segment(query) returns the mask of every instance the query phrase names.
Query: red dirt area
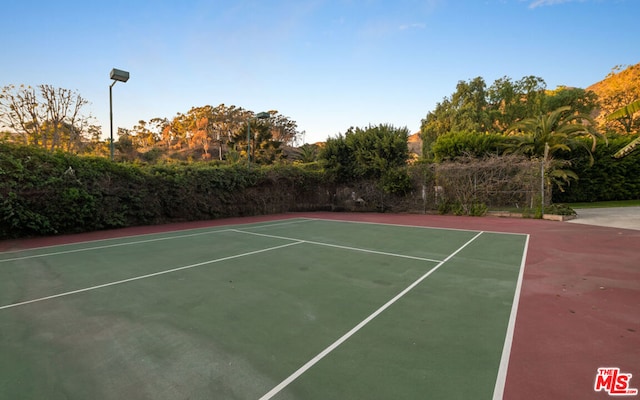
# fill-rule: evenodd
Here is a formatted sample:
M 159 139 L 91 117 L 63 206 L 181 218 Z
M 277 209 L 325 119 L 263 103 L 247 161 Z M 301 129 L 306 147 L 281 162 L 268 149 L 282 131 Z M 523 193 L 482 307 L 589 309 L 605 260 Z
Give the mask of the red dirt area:
M 280 215 L 195 222 L 97 232 L 75 235 L 0 242 L 0 251 L 37 247 L 150 233 L 302 217 L 502 232 L 530 234 L 530 240 L 503 399 L 551 400 L 564 399 L 610 399 L 609 392 L 593 390 L 599 367 L 619 368 L 621 373 L 633 374 L 628 387 L 640 389 L 640 231 L 573 224 L 563 222 L 491 217 L 458 217 L 431 215 L 351 213 L 294 213 Z

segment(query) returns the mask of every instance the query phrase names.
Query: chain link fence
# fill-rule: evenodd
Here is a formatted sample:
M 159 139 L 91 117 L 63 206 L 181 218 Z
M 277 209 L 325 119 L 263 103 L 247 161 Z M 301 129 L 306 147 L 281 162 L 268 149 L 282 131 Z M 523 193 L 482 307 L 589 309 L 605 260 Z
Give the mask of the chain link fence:
M 436 164 L 415 164 L 408 169 L 413 185 L 412 191 L 403 196 L 397 196 L 384 193 L 375 182 L 361 182 L 336 188 L 332 203 L 334 209 L 349 211 L 382 211 L 424 213 L 437 212 L 470 215 L 484 214 L 488 209 L 495 210 L 499 209 L 510 210 L 516 209 L 533 210 L 540 207 L 543 201 L 547 202 L 550 197 L 549 188 L 545 187 L 542 177 L 543 169 L 542 162 L 515 155 L 492 157 L 481 160 L 471 158 Z

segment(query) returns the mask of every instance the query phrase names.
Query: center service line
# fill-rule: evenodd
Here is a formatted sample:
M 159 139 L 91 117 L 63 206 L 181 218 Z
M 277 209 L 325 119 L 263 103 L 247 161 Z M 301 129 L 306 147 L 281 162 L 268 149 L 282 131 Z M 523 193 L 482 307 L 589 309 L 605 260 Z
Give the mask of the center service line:
M 466 247 L 484 232 L 481 231 L 450 255 L 406 288 L 345 334 L 305 364 L 258 400 L 269 400 L 326 356 L 365 326 L 372 320 L 405 295 L 416 286 L 438 269 L 445 263 Z
M 396 257 L 411 259 L 421 261 L 425 261 L 437 263 L 441 262 L 441 260 L 431 259 L 421 257 L 399 254 L 384 252 L 353 247 L 333 244 L 286 237 L 267 234 L 263 234 L 254 232 L 233 229 L 232 231 L 240 233 L 265 237 L 287 240 L 296 241 L 302 241 L 306 243 L 321 246 L 331 247 L 336 248 L 353 251 Z

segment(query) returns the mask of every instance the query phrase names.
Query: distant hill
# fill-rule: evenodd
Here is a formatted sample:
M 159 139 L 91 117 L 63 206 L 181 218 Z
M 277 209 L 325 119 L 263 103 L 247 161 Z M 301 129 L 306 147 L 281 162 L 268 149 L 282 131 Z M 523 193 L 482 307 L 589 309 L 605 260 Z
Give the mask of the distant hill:
M 418 133 L 413 134 L 408 137 L 408 146 L 410 155 L 414 158 L 419 158 L 422 154 L 422 140 L 420 136 L 420 132 L 416 132 Z
M 636 100 L 640 99 L 640 63 L 637 64 L 630 66 L 617 66 L 602 80 L 586 88 L 586 90 L 591 90 L 597 94 L 601 105 L 600 109 L 596 110 L 593 115 L 597 122 L 602 126 L 619 131 L 622 129 L 622 124 L 605 120 L 606 116 L 620 108 L 625 106 Z
M 640 83 L 640 63 L 630 66 L 624 69 L 620 66 L 617 67 L 602 80 L 586 88 L 586 90 L 591 90 L 599 95 L 606 94 L 613 89 L 620 89 L 626 86 L 633 86 L 636 84 Z

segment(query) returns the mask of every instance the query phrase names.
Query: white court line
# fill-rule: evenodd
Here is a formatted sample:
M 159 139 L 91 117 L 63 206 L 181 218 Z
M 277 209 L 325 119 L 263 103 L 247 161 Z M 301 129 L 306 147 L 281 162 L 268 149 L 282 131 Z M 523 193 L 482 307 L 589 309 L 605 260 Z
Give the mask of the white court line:
M 159 238 L 149 239 L 130 242 L 120 243 L 76 249 L 32 255 L 5 259 L 0 259 L 0 263 L 5 262 L 14 261 L 58 255 L 74 253 L 95 250 L 140 244 L 173 239 L 190 237 L 231 231 L 228 229 L 221 230 L 182 235 Z
M 54 252 L 4 259 L 0 259 L 0 263 L 14 261 L 60 255 L 87 251 L 104 249 L 125 246 L 141 244 L 167 240 L 178 239 L 211 234 L 229 232 L 239 232 L 234 229 L 221 229 L 182 235 L 177 235 L 166 237 L 141 240 L 129 242 L 120 243 L 90 247 L 78 249 L 66 250 Z M 283 225 L 311 221 L 308 219 L 294 221 L 292 222 L 284 222 L 273 224 L 255 226 L 255 228 L 278 226 Z M 120 238 L 113 238 L 111 239 L 102 239 L 105 240 L 116 240 Z M 28 249 L 20 251 L 28 251 L 34 249 Z M 91 243 L 89 242 L 79 242 L 82 243 Z M 57 245 L 61 247 L 65 245 Z
M 224 227 L 224 225 L 219 226 L 209 227 L 213 230 L 202 232 L 158 238 L 141 240 L 111 245 L 97 246 L 74 250 L 48 253 L 44 254 L 6 259 L 0 259 L 0 262 L 20 260 L 27 258 L 41 257 L 75 252 L 84 251 L 136 244 L 165 240 L 175 239 L 216 233 L 229 231 L 229 228 L 221 229 L 214 229 Z M 161 235 L 179 232 L 187 232 L 197 230 L 208 229 L 210 228 L 192 228 L 194 229 L 178 230 L 125 236 L 68 243 L 46 246 L 0 252 L 0 255 L 5 254 L 18 253 L 44 249 L 93 243 L 108 241 L 121 240 L 146 236 Z M 276 226 L 312 221 L 313 219 L 299 217 L 301 218 L 294 218 L 281 222 L 272 224 L 256 222 L 245 224 L 237 224 L 234 226 L 255 225 L 253 228 L 258 228 Z
M 308 244 L 337 248 L 348 250 L 388 256 L 395 257 L 404 258 L 422 261 L 426 261 L 438 263 L 443 261 L 442 260 L 430 259 L 421 257 L 391 253 L 372 250 L 339 245 L 321 242 L 311 241 L 306 240 L 302 239 L 279 236 L 276 235 L 262 234 L 254 232 L 232 229 L 232 231 L 240 233 L 271 238 L 287 240 L 294 241 L 301 241 Z
M 166 274 L 178 271 L 215 263 L 252 255 L 283 248 L 304 243 L 305 242 L 299 241 L 264 249 L 254 251 L 232 256 L 207 261 L 166 270 L 158 272 L 121 280 L 99 285 L 62 293 L 12 304 L 0 306 L 0 310 L 16 307 L 29 304 L 43 301 L 70 295 L 85 292 L 116 285 Z
M 500 364 L 493 395 L 493 400 L 501 400 L 503 397 L 506 381 L 511 349 L 512 345 L 519 302 L 527 254 L 529 241 L 529 235 L 527 235 L 525 243 L 524 252 L 515 291 L 506 335 L 501 358 Z
M 475 229 L 452 228 L 446 227 L 422 226 L 420 225 L 398 224 L 380 222 L 360 221 L 355 221 L 334 219 L 312 218 L 307 218 L 314 221 L 329 222 L 338 222 L 350 224 L 355 224 L 378 225 L 383 226 L 402 227 L 423 229 L 430 230 L 445 230 L 449 231 L 472 232 L 479 232 Z M 485 230 L 482 232 L 489 233 L 494 233 L 508 235 L 528 235 L 525 233 L 520 233 L 497 231 L 489 231 Z
M 480 232 L 438 264 L 385 304 L 325 349 L 272 389 L 258 400 L 269 400 L 287 386 L 308 370 L 365 326 L 372 320 L 401 298 L 407 293 L 438 269 L 449 260 L 480 236 L 484 232 Z
M 283 222 L 276 223 L 270 224 L 262 224 L 264 225 L 255 224 L 254 226 L 250 226 L 251 229 L 255 229 L 268 228 L 276 226 L 287 225 L 295 224 L 299 223 L 308 222 L 314 221 L 314 219 L 302 217 L 298 217 L 298 218 L 287 220 Z

